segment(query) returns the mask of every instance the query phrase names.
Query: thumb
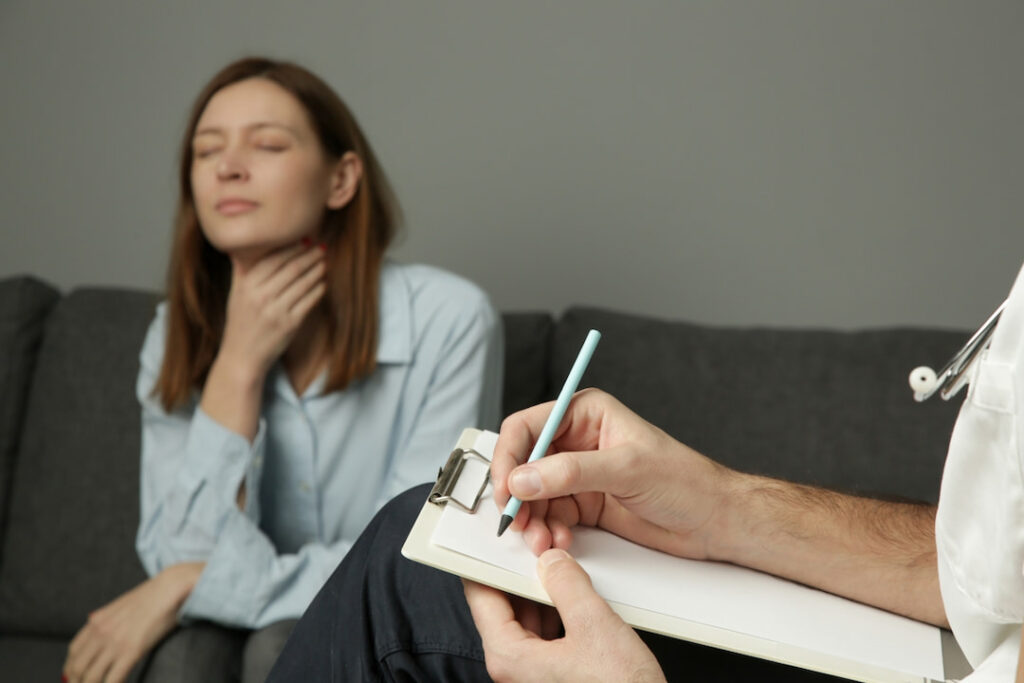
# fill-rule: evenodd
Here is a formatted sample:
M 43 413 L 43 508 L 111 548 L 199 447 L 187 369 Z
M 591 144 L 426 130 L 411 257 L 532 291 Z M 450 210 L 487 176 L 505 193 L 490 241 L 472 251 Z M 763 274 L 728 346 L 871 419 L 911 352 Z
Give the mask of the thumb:
M 538 573 L 542 584 L 560 615 L 567 634 L 580 630 L 590 630 L 612 620 L 622 622 L 608 604 L 594 589 L 588 574 L 566 551 L 559 549 L 548 549 L 538 559 Z
M 635 459 L 630 457 L 633 450 L 629 445 L 624 444 L 615 447 L 593 451 L 563 452 L 550 455 L 536 461 L 519 466 L 510 473 L 508 483 L 510 493 L 522 500 L 548 499 L 568 495 L 591 492 L 607 493 L 618 496 L 626 495 L 640 474 L 631 464 Z

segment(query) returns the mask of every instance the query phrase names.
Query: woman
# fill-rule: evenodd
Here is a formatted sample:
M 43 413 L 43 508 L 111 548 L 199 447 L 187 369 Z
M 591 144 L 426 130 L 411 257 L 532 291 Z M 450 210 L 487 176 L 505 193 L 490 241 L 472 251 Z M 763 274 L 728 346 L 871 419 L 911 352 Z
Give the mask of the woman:
M 180 196 L 166 302 L 160 305 L 142 348 L 137 391 L 142 407 L 142 488 L 137 549 L 150 579 L 92 614 L 70 645 L 63 676 L 70 681 L 122 681 L 135 666 L 142 680 L 225 680 L 262 681 L 294 623 L 375 512 L 388 499 L 413 484 L 430 479 L 463 426 L 497 424 L 501 378 L 501 323 L 483 293 L 469 282 L 434 268 L 393 264 L 382 258 L 396 228 L 397 208 L 375 156 L 346 106 L 323 81 L 295 64 L 245 58 L 226 67 L 205 86 L 193 106 L 181 149 Z

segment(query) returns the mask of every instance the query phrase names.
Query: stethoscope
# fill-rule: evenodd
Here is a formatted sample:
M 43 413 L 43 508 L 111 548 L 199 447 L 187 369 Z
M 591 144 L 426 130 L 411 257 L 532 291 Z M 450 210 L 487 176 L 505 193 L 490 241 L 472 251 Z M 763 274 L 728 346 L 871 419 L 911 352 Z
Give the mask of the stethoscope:
M 1007 304 L 1005 300 L 988 319 L 970 338 L 967 342 L 938 373 L 928 366 L 920 366 L 911 371 L 909 378 L 910 387 L 914 390 L 914 399 L 919 402 L 925 401 L 938 391 L 942 400 L 948 400 L 957 394 L 969 380 L 969 370 L 982 351 L 988 346 L 1002 312 Z

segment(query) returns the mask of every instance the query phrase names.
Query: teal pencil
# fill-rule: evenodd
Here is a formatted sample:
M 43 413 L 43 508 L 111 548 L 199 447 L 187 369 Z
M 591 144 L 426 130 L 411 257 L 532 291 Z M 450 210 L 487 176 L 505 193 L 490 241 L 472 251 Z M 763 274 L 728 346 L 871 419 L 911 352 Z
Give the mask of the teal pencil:
M 547 450 L 589 363 L 601 336 L 598 331 L 591 329 L 588 334 L 571 369 L 527 462 L 532 462 L 544 456 Z M 521 501 L 514 496 L 509 499 L 500 520 L 497 535 L 500 537 L 510 525 L 521 506 Z

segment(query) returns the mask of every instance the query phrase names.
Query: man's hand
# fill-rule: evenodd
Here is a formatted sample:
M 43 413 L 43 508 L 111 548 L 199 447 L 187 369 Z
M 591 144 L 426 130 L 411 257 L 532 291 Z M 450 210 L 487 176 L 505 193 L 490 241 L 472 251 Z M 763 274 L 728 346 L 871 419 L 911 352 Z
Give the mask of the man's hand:
M 552 454 L 529 464 L 521 465 L 535 442 L 551 409 L 550 403 L 519 412 L 504 420 L 491 467 L 496 501 L 501 508 L 512 494 L 525 502 L 511 528 L 523 530 L 523 538 L 536 555 L 551 547 L 569 548 L 572 527 L 578 524 L 600 527 L 645 546 L 683 557 L 723 561 L 753 568 L 939 626 L 947 625 L 937 577 L 933 506 L 872 500 L 740 472 L 718 465 L 641 419 L 608 394 L 592 389 L 576 393 L 552 443 Z
M 602 527 L 632 541 L 680 556 L 706 560 L 712 554 L 708 544 L 714 539 L 715 515 L 732 472 L 680 443 L 635 414 L 610 395 L 592 388 L 576 393 L 551 445 L 555 454 L 521 467 L 520 463 L 535 442 L 552 407 L 548 403 L 513 414 L 504 421 L 494 453 L 492 472 L 496 501 L 501 509 L 511 495 L 532 503 L 523 506 L 511 528 L 523 530 L 523 537 L 536 555 L 550 547 L 569 548 L 572 527 L 578 524 Z
M 473 617 L 482 639 L 488 673 L 498 682 L 628 681 L 635 683 L 661 682 L 665 680 L 655 657 L 635 633 L 594 590 L 586 572 L 564 550 L 552 549 L 541 555 L 538 561 L 538 574 L 564 625 L 565 636 L 549 640 L 551 623 L 538 613 L 538 605 L 531 603 L 522 605 L 518 614 L 508 596 L 494 589 L 471 582 L 464 582 L 466 597 Z
M 63 668 L 64 678 L 71 683 L 122 683 L 136 663 L 158 642 L 175 627 L 177 611 L 194 586 L 204 565 L 200 563 L 186 563 L 172 566 L 90 614 L 87 622 L 71 641 Z

